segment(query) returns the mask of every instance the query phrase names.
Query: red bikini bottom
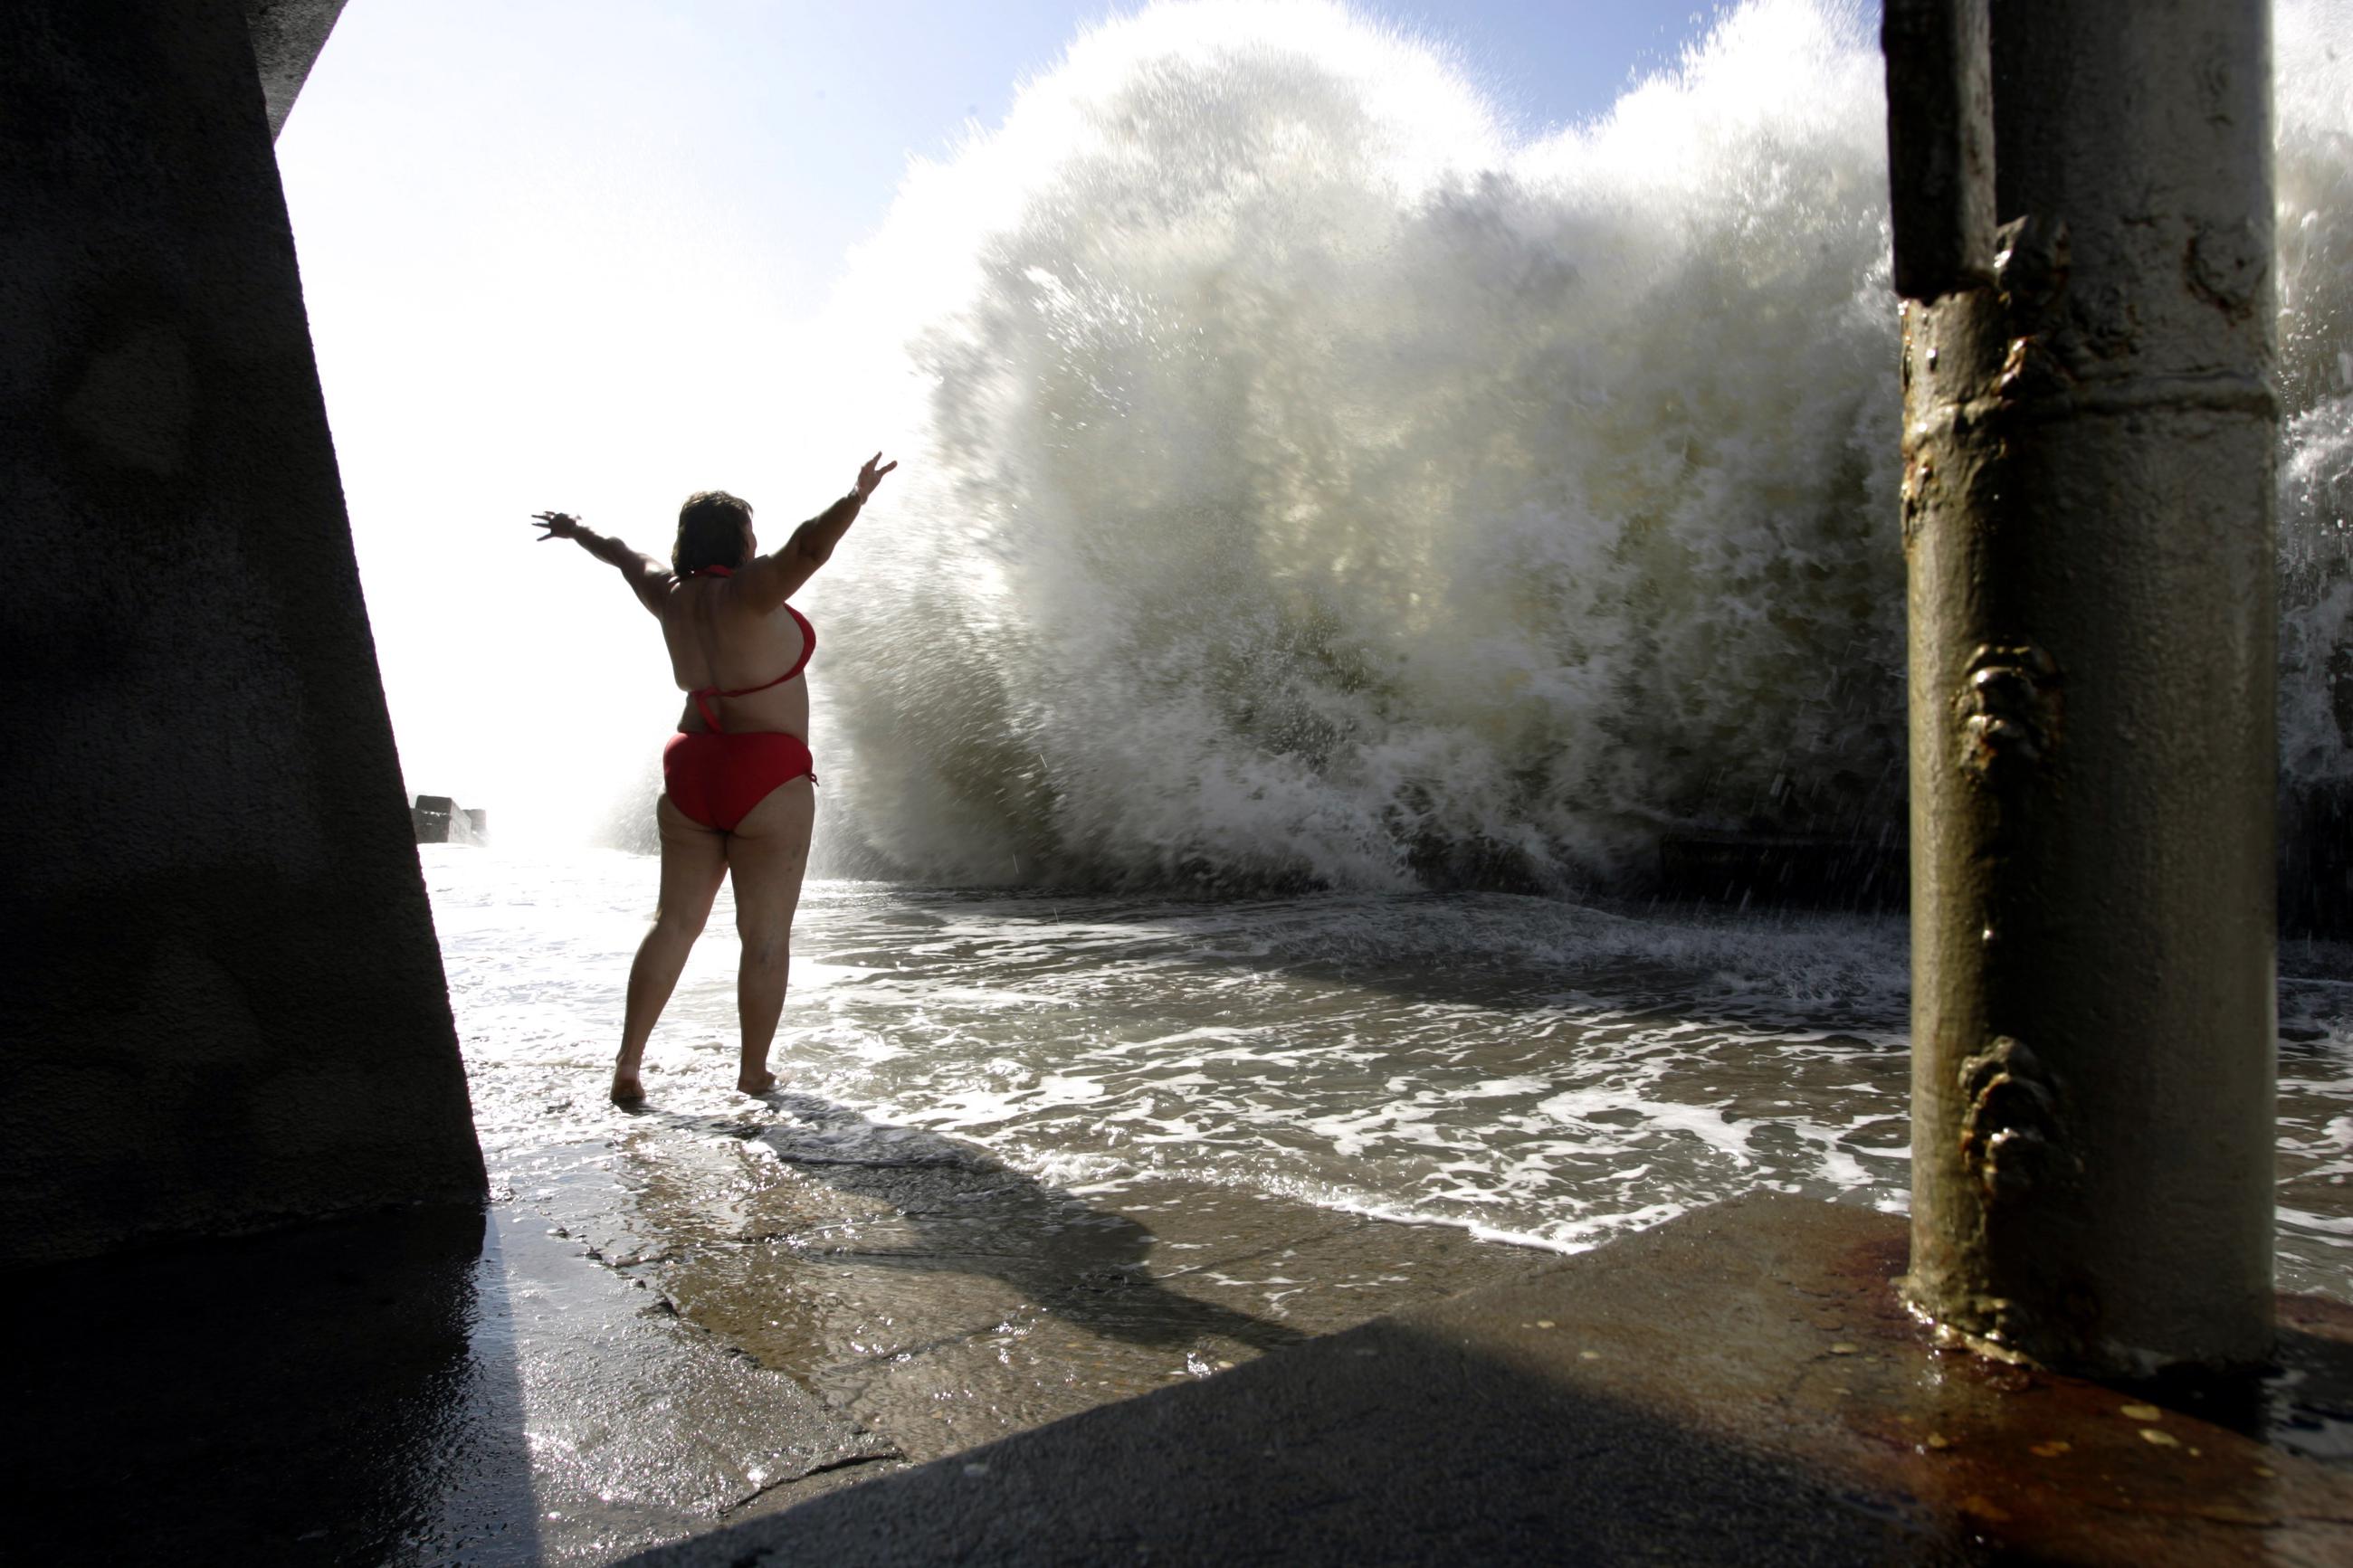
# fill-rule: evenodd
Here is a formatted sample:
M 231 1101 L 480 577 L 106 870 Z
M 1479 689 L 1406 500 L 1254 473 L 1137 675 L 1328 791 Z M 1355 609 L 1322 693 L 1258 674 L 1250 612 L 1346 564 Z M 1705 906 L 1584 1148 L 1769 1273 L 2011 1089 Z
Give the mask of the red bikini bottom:
M 784 732 L 676 732 L 662 750 L 665 788 L 673 805 L 694 822 L 722 831 L 733 831 L 751 810 L 777 787 L 806 775 L 814 780 L 813 757 L 804 740 Z

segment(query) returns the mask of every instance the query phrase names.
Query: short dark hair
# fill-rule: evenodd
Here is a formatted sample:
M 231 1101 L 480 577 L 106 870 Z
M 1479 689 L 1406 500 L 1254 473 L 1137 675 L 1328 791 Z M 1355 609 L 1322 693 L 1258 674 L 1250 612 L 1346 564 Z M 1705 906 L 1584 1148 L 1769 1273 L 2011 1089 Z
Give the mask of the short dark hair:
M 745 563 L 747 553 L 744 532 L 754 510 L 748 502 L 723 489 L 694 492 L 681 506 L 671 561 L 674 571 L 682 576 L 714 565 L 738 569 Z

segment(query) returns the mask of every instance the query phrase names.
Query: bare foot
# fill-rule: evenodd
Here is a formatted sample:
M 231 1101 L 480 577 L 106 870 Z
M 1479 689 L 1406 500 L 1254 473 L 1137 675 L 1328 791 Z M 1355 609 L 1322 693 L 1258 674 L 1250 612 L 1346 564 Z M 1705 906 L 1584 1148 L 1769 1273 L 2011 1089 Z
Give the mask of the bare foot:
M 635 1074 L 626 1074 L 617 1071 L 608 1095 L 614 1104 L 628 1110 L 644 1104 L 645 1096 L 640 1081 Z
M 738 1088 L 740 1092 L 755 1096 L 768 1092 L 777 1087 L 778 1079 L 775 1072 L 764 1070 L 755 1075 L 739 1075 Z

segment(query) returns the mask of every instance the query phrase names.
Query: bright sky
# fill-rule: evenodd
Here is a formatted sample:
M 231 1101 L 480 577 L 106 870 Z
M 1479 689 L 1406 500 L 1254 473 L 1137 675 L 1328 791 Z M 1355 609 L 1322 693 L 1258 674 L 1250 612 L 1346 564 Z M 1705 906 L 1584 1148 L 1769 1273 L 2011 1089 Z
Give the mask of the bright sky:
M 1050 68 L 1080 27 L 1130 6 L 1027 0 L 351 0 L 277 143 L 364 583 L 409 786 L 496 809 L 592 816 L 649 761 L 675 710 L 652 625 L 577 552 L 530 544 L 529 512 L 559 507 L 659 555 L 685 491 L 716 485 L 751 496 L 779 531 L 844 489 L 869 446 L 827 401 L 831 371 L 806 334 L 852 247 L 879 227 L 911 157 L 944 158 L 965 136 L 999 122 L 1023 79 Z M 1685 0 L 1460 0 L 1434 6 L 1362 0 L 1356 13 L 1445 44 L 1526 135 L 1598 116 L 1631 80 L 1672 64 L 1719 8 Z M 609 782 L 548 800 L 548 748 L 563 748 L 565 775 Z M 516 763 L 519 725 L 542 753 L 537 769 Z

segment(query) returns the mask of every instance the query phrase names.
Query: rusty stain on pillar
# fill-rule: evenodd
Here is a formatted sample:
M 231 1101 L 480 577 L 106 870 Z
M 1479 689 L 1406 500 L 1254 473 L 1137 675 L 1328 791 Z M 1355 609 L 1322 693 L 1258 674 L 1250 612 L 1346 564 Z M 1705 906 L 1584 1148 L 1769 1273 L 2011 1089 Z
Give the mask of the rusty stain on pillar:
M 479 1205 L 485 1179 L 360 586 L 246 11 L 239 0 L 6 0 L 0 19 L 0 502 L 10 561 L 0 579 L 0 710 L 6 722 L 0 941 L 7 974 L 0 1041 L 11 1100 L 0 1176 L 12 1200 L 11 1258 L 21 1264 L 396 1205 Z
M 1996 1352 L 2094 1373 L 2258 1360 L 2270 1349 L 2274 1088 L 2274 326 L 2268 7 L 2211 0 L 1889 0 L 1884 12 L 1896 274 L 1903 304 L 1914 971 L 1914 1213 L 1909 1297 L 1951 1335 Z

